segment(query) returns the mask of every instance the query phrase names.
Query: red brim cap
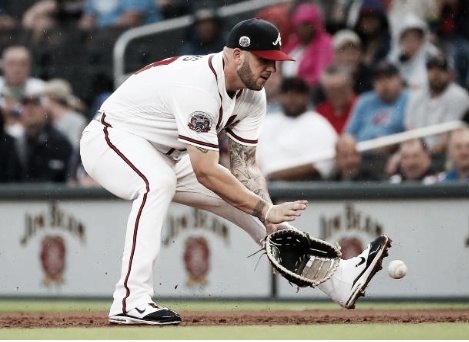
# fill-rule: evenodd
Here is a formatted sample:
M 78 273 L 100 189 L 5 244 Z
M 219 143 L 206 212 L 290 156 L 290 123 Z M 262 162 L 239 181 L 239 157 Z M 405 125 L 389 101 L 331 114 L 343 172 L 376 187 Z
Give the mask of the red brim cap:
M 250 52 L 257 56 L 268 60 L 285 61 L 289 60 L 290 61 L 294 61 L 296 60 L 292 58 L 282 51 L 280 50 L 268 50 L 266 51 L 248 51 Z

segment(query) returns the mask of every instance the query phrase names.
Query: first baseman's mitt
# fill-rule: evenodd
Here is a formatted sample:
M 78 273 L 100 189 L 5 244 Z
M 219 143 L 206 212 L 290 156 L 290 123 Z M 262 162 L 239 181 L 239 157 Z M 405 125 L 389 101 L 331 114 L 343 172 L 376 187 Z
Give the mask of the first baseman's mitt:
M 268 235 L 265 239 L 264 247 L 267 255 L 274 269 L 290 282 L 300 287 L 304 287 L 309 286 L 314 287 L 328 280 L 334 273 L 338 267 L 341 256 L 340 248 L 328 242 L 311 237 L 306 233 L 298 230 L 288 229 L 277 231 Z

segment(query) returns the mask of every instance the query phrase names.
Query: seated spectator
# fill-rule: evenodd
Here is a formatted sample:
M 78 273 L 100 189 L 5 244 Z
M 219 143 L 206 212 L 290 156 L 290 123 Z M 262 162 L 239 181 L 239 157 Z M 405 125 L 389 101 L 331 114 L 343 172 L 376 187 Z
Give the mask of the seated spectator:
M 45 97 L 44 106 L 54 128 L 55 128 L 65 136 L 75 150 L 79 149 L 79 143 L 81 136 L 81 134 L 88 121 L 84 115 L 71 109 L 69 102 L 72 96 L 72 89 L 69 83 L 62 79 L 51 79 L 46 84 L 43 93 Z
M 83 30 L 101 29 L 109 27 L 113 27 L 128 28 L 149 23 L 156 22 L 162 19 L 158 6 L 154 0 L 87 0 L 83 12 L 79 25 Z
M 389 178 L 390 183 L 399 183 L 411 181 L 418 181 L 425 184 L 429 184 L 437 182 L 437 173 L 432 169 L 431 162 L 431 156 L 422 139 L 412 139 L 404 142 L 400 144 L 398 152 L 399 154 L 399 162 L 397 172 Z
M 4 124 L 3 115 L 0 115 L 0 183 L 11 182 L 16 182 L 21 180 L 21 165 L 18 157 L 16 148 L 15 143 L 15 139 L 4 131 Z
M 310 91 L 305 81 L 299 78 L 285 78 L 282 83 L 280 101 L 284 112 L 268 114 L 265 119 L 259 139 L 257 150 L 257 161 L 261 169 L 269 180 L 314 180 L 327 179 L 330 175 L 333 165 L 332 161 L 325 161 L 271 173 L 267 174 L 267 170 L 274 165 L 295 158 L 321 152 L 325 150 L 334 148 L 338 136 L 328 121 L 314 111 L 308 110 Z
M 469 181 L 469 128 L 465 127 L 451 132 L 449 135 L 447 151 L 451 162 L 454 167 L 448 172 L 443 174 L 441 180 L 443 182 L 465 182 Z
M 469 0 L 440 0 L 436 2 L 436 18 L 431 22 L 432 30 L 436 36 L 438 45 L 442 47 L 445 55 L 454 62 L 455 76 L 456 83 L 469 90 L 469 27 L 467 19 L 469 16 Z
M 358 35 L 352 30 L 345 29 L 337 32 L 334 36 L 333 44 L 334 52 L 334 64 L 348 67 L 353 77 L 353 84 L 354 92 L 359 95 L 373 89 L 371 73 L 371 69 L 363 61 L 363 56 L 361 48 L 361 41 Z
M 397 68 L 392 64 L 382 60 L 374 69 L 373 74 L 373 84 L 374 90 L 360 95 L 355 106 L 345 130 L 345 132 L 354 136 L 359 142 L 404 131 L 404 112 L 407 105 L 408 92 L 404 87 L 403 81 Z
M 380 0 L 364 0 L 360 9 L 354 29 L 360 37 L 362 45 L 363 56 L 363 60 L 366 65 L 371 66 L 386 58 L 390 50 L 391 44 L 391 35 L 387 13 L 385 8 Z
M 225 44 L 226 38 L 223 30 L 222 29 L 222 23 L 215 8 L 209 7 L 203 7 L 196 10 L 193 16 L 194 21 L 188 32 L 188 41 L 181 47 L 180 55 L 205 55 L 211 53 L 217 52 L 222 50 Z
M 405 89 L 403 81 L 397 68 L 388 62 L 383 60 L 375 66 L 373 73 L 373 82 L 374 90 L 360 95 L 355 105 L 352 113 L 345 129 L 345 133 L 353 135 L 359 142 L 394 134 L 404 131 L 404 115 L 408 100 L 408 90 Z M 363 153 L 363 161 L 364 167 L 370 167 L 370 172 L 374 172 L 377 178 L 384 177 L 385 167 L 390 154 L 394 152 L 396 146 L 392 145 L 364 152 Z
M 362 167 L 362 155 L 356 148 L 356 139 L 351 135 L 345 134 L 340 136 L 335 147 L 336 154 L 334 158 L 334 171 L 330 180 L 335 181 L 345 181 L 349 182 L 368 181 L 376 181 L 380 180 L 377 176 L 368 169 Z
M 322 13 L 317 5 L 312 3 L 304 3 L 295 8 L 293 15 L 292 23 L 294 32 L 288 44 L 283 50 L 296 60 L 296 63 L 282 63 L 281 66 L 282 73 L 284 77 L 303 77 L 310 88 L 317 86 L 321 73 L 333 60 L 332 38 L 325 30 Z
M 325 69 L 321 78 L 321 82 L 320 83 L 325 95 L 326 101 L 319 104 L 315 109 L 320 114 L 326 118 L 334 128 L 339 136 L 342 133 L 351 113 L 357 97 L 353 90 L 353 82 L 351 74 L 346 68 L 334 65 L 331 65 Z
M 44 42 L 42 39 L 45 33 L 52 29 L 63 28 L 75 28 L 82 14 L 86 0 L 40 0 L 33 4 L 24 14 L 22 20 L 22 24 L 25 29 L 31 30 L 32 37 L 30 39 L 30 45 L 36 46 Z
M 19 156 L 22 163 L 24 182 L 66 182 L 68 178 L 67 170 L 70 158 L 73 150 L 71 145 L 65 137 L 49 123 L 45 109 L 41 103 L 40 97 L 36 96 L 25 96 L 22 102 L 22 108 L 21 117 L 24 128 L 24 136 L 19 138 L 20 142 L 20 149 Z
M 32 56 L 29 50 L 26 46 L 10 46 L 3 51 L 2 60 L 2 66 L 3 76 L 0 76 L 0 91 L 2 95 L 8 95 L 19 101 L 20 101 L 25 94 L 37 94 L 41 92 L 44 86 L 44 81 L 37 78 L 31 77 Z
M 28 48 L 24 46 L 15 46 L 7 47 L 3 52 L 2 59 L 2 66 L 3 76 L 0 76 L 0 96 L 2 99 L 1 108 L 4 121 L 4 128 L 6 132 L 14 137 L 18 137 L 23 132 L 20 120 L 20 102 L 25 94 L 38 94 L 43 90 L 45 82 L 42 80 L 31 76 L 32 57 Z
M 402 23 L 396 34 L 395 41 L 395 46 L 390 53 L 389 60 L 398 67 L 402 76 L 408 87 L 412 89 L 425 88 L 427 87 L 428 80 L 427 76 L 426 63 L 431 57 L 436 56 L 439 52 L 437 48 L 429 41 L 429 32 L 428 25 L 414 14 L 410 13 L 402 19 Z
M 455 120 L 460 120 L 465 111 L 469 108 L 469 96 L 466 90 L 454 82 L 454 74 L 451 66 L 447 59 L 442 56 L 438 56 L 433 58 L 427 62 L 428 88 L 419 90 L 411 91 L 405 117 L 405 126 L 407 130 L 419 128 Z M 425 142 L 432 154 L 445 153 L 446 149 L 446 134 L 440 134 L 431 136 L 425 138 Z

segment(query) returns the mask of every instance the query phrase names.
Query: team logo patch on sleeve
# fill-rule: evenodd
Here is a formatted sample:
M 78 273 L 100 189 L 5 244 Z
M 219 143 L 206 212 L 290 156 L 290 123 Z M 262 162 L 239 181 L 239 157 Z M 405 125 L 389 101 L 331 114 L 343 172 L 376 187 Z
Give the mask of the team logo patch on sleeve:
M 188 126 L 189 126 L 189 128 L 197 132 L 207 132 L 211 129 L 212 123 L 211 117 L 207 113 L 199 111 L 197 111 L 190 114 Z

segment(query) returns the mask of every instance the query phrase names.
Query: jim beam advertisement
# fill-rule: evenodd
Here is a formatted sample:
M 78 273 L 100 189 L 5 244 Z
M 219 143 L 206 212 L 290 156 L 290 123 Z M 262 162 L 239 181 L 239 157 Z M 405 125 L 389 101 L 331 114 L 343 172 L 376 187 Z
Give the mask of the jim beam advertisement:
M 338 242 L 341 247 L 342 258 L 347 259 L 359 255 L 364 249 L 370 241 L 383 234 L 383 224 L 371 216 L 357 210 L 352 203 L 346 203 L 342 212 L 332 216 L 320 215 L 320 238 L 332 242 Z
M 179 216 L 173 215 L 169 215 L 167 224 L 165 228 L 166 236 L 163 240 L 163 245 L 166 246 L 176 242 L 179 236 L 183 238 L 183 252 L 182 257 L 187 279 L 185 283 L 188 288 L 195 287 L 203 288 L 209 284 L 209 276 L 213 262 L 214 253 L 212 252 L 213 248 L 210 244 L 209 240 L 204 236 L 208 233 L 216 238 L 227 246 L 229 245 L 229 227 L 223 222 L 205 211 L 192 208 Z
M 42 282 L 45 286 L 60 285 L 65 281 L 64 276 L 67 266 L 67 254 L 69 253 L 65 236 L 80 240 L 81 244 L 85 244 L 85 225 L 73 216 L 60 209 L 58 202 L 51 202 L 47 211 L 36 214 L 26 213 L 24 232 L 20 240 L 21 246 L 26 246 L 30 243 L 38 243 L 37 240 L 31 239 L 39 234 L 43 235 L 40 241 L 39 255 L 33 256 L 39 258 L 43 273 L 43 277 Z

